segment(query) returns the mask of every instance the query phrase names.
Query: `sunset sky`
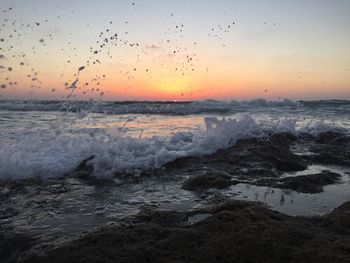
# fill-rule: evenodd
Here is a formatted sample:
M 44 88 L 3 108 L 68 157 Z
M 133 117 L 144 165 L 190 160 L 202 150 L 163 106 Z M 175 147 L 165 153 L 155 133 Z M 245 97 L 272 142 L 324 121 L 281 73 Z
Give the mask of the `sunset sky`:
M 274 100 L 281 98 L 298 99 L 350 99 L 350 1 L 346 0 L 187 0 L 180 1 L 158 0 L 92 1 L 88 0 L 0 0 L 1 19 L 0 30 L 0 99 L 84 99 L 127 100 L 191 100 L 212 98 L 217 99 L 240 99 L 263 98 Z

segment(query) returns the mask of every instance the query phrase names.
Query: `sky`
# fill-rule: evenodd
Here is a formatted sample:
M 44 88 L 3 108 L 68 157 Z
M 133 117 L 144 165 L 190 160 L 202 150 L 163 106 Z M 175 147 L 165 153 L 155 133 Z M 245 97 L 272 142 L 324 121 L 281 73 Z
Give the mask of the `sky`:
M 82 0 L 0 0 L 0 99 L 71 99 L 136 100 L 158 100 L 247 99 L 262 98 L 277 100 L 282 98 L 295 99 L 350 99 L 350 0 L 175 0 L 102 0 L 98 1 Z

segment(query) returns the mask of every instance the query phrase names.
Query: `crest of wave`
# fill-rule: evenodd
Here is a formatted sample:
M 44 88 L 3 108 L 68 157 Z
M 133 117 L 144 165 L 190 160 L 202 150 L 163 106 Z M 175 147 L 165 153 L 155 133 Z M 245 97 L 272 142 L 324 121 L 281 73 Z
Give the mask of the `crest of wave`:
M 97 176 L 111 176 L 116 172 L 126 172 L 130 173 L 155 168 L 159 168 L 165 164 L 181 157 L 206 155 L 213 153 L 219 149 L 225 148 L 233 144 L 240 139 L 250 137 L 257 137 L 263 135 L 263 130 L 261 125 L 257 123 L 249 116 L 247 115 L 239 119 L 219 119 L 212 117 L 205 118 L 206 130 L 195 136 L 189 132 L 185 132 L 177 133 L 168 139 L 156 137 L 141 139 L 137 139 L 121 137 L 111 138 L 108 143 L 100 145 L 93 163 L 94 167 L 94 174 Z
M 83 131 L 72 133 L 59 133 L 52 141 L 46 141 L 42 139 L 40 134 L 29 138 L 23 139 L 11 144 L 0 143 L 0 179 L 12 179 L 33 177 L 50 178 L 64 175 L 70 172 L 83 160 L 93 155 L 97 156 L 91 162 L 94 168 L 94 177 L 111 177 L 117 173 L 128 173 L 137 174 L 141 171 L 161 167 L 165 164 L 181 157 L 206 155 L 235 144 L 240 139 L 262 137 L 275 132 L 287 132 L 295 134 L 300 131 L 316 135 L 318 131 L 331 130 L 335 128 L 323 123 L 303 126 L 297 130 L 296 125 L 297 120 L 287 119 L 279 119 L 268 122 L 258 122 L 248 114 L 236 119 L 220 119 L 212 117 L 205 118 L 205 130 L 196 135 L 189 131 L 175 134 L 171 137 L 155 137 L 139 139 L 128 137 L 122 133 L 111 130 L 100 130 L 95 133 L 87 133 Z

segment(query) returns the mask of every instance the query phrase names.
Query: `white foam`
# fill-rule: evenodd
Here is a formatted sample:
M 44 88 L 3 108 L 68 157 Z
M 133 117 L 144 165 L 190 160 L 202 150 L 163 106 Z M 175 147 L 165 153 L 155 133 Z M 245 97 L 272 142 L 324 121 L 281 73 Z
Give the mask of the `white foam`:
M 239 139 L 250 137 L 263 136 L 262 127 L 253 119 L 247 115 L 237 120 L 235 119 L 227 119 L 205 118 L 206 130 L 199 134 L 195 135 L 189 132 L 183 133 L 178 133 L 167 139 L 159 137 L 146 138 L 141 140 L 128 137 L 119 137 L 111 138 L 105 143 L 98 146 L 96 157 L 93 162 L 96 176 L 110 176 L 117 172 L 133 172 L 139 170 L 158 168 L 180 157 L 191 156 L 199 156 L 213 153 L 219 149 L 228 147 L 233 144 Z
M 322 133 L 333 131 L 337 131 L 337 130 L 345 133 L 348 132 L 344 129 L 341 129 L 337 127 L 336 126 L 334 123 L 326 123 L 325 120 L 319 120 L 315 122 L 311 122 L 311 121 L 305 123 L 304 126 L 299 129 L 299 132 L 309 134 L 313 136 L 317 136 Z
M 324 123 L 317 123 L 301 125 L 294 119 L 279 118 L 275 120 L 265 121 L 258 121 L 249 115 L 244 115 L 238 118 L 221 118 L 208 117 L 204 119 L 205 129 L 195 133 L 190 131 L 176 133 L 171 136 L 165 137 L 157 136 L 139 139 L 128 136 L 116 129 L 96 129 L 87 133 L 84 129 L 78 130 L 62 130 L 50 139 L 43 133 L 38 132 L 36 136 L 19 139 L 14 143 L 6 142 L 0 142 L 0 178 L 14 179 L 18 178 L 37 177 L 47 178 L 61 176 L 71 171 L 83 160 L 92 155 L 97 156 L 92 162 L 94 168 L 94 177 L 110 177 L 114 174 L 123 172 L 134 173 L 147 169 L 159 168 L 168 163 L 180 157 L 205 155 L 213 153 L 219 149 L 226 148 L 236 143 L 238 139 L 266 136 L 272 132 L 287 132 L 292 133 L 305 132 L 315 135 L 335 128 Z

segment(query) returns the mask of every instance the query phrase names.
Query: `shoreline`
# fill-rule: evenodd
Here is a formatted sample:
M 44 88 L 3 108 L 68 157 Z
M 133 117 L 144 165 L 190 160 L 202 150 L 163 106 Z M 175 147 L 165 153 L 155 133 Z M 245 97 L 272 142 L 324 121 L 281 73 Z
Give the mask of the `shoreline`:
M 326 195 L 331 186 L 335 192 L 342 190 L 348 193 L 350 178 L 350 141 L 347 135 L 337 132 L 325 132 L 316 137 L 305 135 L 296 136 L 288 133 L 271 134 L 267 139 L 241 139 L 234 145 L 207 156 L 179 158 L 160 169 L 144 171 L 136 176 L 129 174 L 117 174 L 118 180 L 98 180 L 92 176 L 93 168 L 90 162 L 93 158 L 84 160 L 67 176 L 52 180 L 31 179 L 0 182 L 0 238 L 0 262 L 147 262 L 246 262 L 313 262 L 325 260 L 332 262 L 345 262 L 350 259 L 350 199 L 345 196 L 341 206 L 339 196 Z M 291 198 L 289 207 L 299 207 L 313 199 L 318 194 L 323 202 L 329 201 L 328 213 L 321 216 L 293 216 L 270 209 L 266 194 L 255 202 L 253 197 L 241 200 L 249 192 L 240 193 L 242 184 L 255 189 L 266 188 L 271 196 L 281 193 L 281 201 L 285 202 L 284 193 L 297 193 L 298 201 Z M 334 203 L 326 199 L 335 198 Z
M 292 217 L 268 209 L 259 203 L 228 200 L 207 209 L 194 212 L 158 211 L 147 207 L 136 215 L 115 226 L 105 227 L 55 249 L 49 251 L 44 255 L 28 255 L 17 262 L 42 262 L 348 262 L 350 258 L 350 201 L 344 204 L 329 214 L 318 217 Z M 189 222 L 189 218 L 200 215 L 205 218 L 194 223 Z

